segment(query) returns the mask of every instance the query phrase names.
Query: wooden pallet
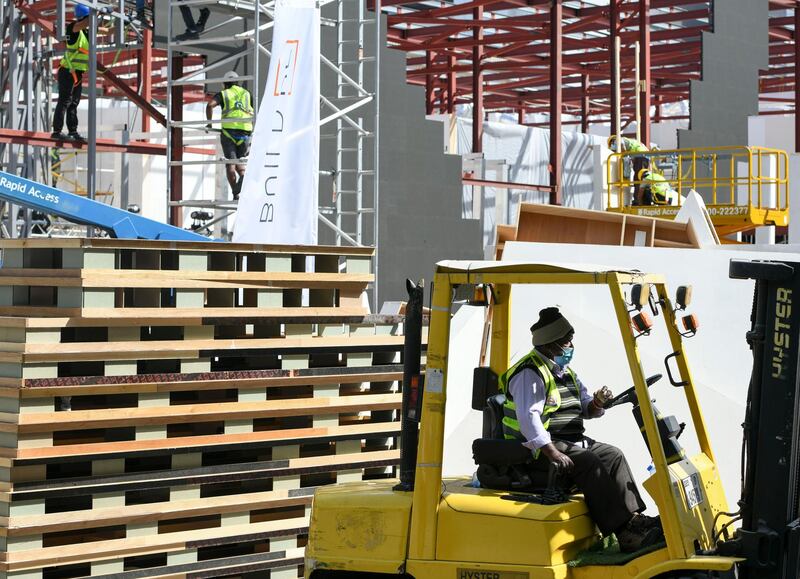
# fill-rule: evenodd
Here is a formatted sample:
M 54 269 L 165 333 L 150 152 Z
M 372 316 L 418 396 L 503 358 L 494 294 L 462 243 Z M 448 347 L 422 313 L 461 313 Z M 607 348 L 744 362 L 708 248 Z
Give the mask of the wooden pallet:
M 124 240 L 38 239 L 3 241 L 0 274 L 0 578 L 41 579 L 80 577 L 152 578 L 181 577 L 296 577 L 301 574 L 311 497 L 317 485 L 392 476 L 399 459 L 398 448 L 403 317 L 369 315 L 361 302 L 362 291 L 374 280 L 369 270 L 372 249 L 331 247 L 266 247 L 244 244 L 156 242 Z

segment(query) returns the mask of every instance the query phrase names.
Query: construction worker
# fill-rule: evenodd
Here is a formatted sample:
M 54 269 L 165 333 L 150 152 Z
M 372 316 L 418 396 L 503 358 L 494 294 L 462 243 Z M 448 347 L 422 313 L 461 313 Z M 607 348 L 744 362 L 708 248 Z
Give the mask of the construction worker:
M 74 15 L 75 19 L 66 25 L 66 51 L 60 62 L 57 75 L 58 89 L 58 98 L 53 118 L 51 138 L 61 140 L 85 141 L 85 139 L 77 132 L 78 124 L 77 108 L 81 98 L 83 73 L 88 70 L 89 44 L 90 40 L 85 32 L 90 23 L 89 14 L 91 9 L 81 4 L 76 4 L 74 8 Z M 65 115 L 68 131 L 67 136 L 62 133 Z
M 218 93 L 207 103 L 206 110 L 207 121 L 212 119 L 214 106 L 222 107 L 222 116 L 221 143 L 225 159 L 242 159 L 248 155 L 253 125 L 251 119 L 254 113 L 251 101 L 251 95 L 248 90 L 240 86 L 238 74 L 232 70 L 224 74 L 224 90 Z M 245 164 L 226 164 L 226 175 L 232 191 L 234 200 L 238 198 L 245 169 Z M 208 123 L 207 130 L 212 127 Z
M 591 517 L 605 536 L 615 532 L 622 551 L 633 552 L 656 543 L 664 538 L 659 520 L 641 514 L 645 507 L 624 455 L 614 446 L 594 441 L 584 435 L 584 420 L 603 416 L 605 403 L 613 397 L 606 386 L 591 394 L 569 366 L 574 352 L 573 339 L 574 329 L 556 306 L 540 310 L 539 320 L 531 326 L 533 349 L 499 377 L 499 389 L 506 397 L 502 430 L 506 439 L 517 439 L 534 453 L 533 471 L 540 474 L 550 469 L 553 462 L 583 494 Z
M 634 153 L 645 153 L 649 151 L 648 147 L 636 139 L 629 138 L 624 136 L 619 140 L 621 152 Z M 648 157 L 644 155 L 634 155 L 630 157 L 632 160 L 632 173 L 635 177 L 642 169 L 650 167 L 650 161 Z M 606 142 L 610 150 L 617 152 L 617 135 L 611 135 Z M 634 184 L 632 197 L 634 201 L 633 204 L 640 204 L 636 201 L 640 199 L 640 192 L 638 184 Z M 624 174 L 627 176 L 631 175 L 631 165 L 624 166 Z
M 636 200 L 636 205 L 666 205 L 677 204 L 677 192 L 672 188 L 663 175 L 654 170 L 643 168 L 637 173 L 637 179 L 640 183 L 641 198 Z

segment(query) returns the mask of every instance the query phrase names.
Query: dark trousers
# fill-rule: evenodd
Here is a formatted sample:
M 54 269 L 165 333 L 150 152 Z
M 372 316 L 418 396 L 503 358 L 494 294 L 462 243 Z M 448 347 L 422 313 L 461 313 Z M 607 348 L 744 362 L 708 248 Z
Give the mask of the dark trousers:
M 187 30 L 196 30 L 196 24 L 192 14 L 191 9 L 187 6 L 179 5 L 179 9 L 181 13 L 185 26 Z
M 636 156 L 632 158 L 633 174 L 633 181 L 637 181 L 640 180 L 638 175 L 641 169 L 650 167 L 650 163 L 648 157 Z M 632 201 L 632 205 L 638 205 L 643 204 L 640 195 L 640 185 L 634 184 L 633 196 Z
M 591 517 L 604 535 L 612 533 L 627 523 L 633 514 L 641 511 L 645 508 L 626 459 L 621 451 L 616 447 L 584 438 L 582 442 L 574 443 L 552 440 L 558 450 L 572 459 L 575 468 L 566 477 L 583 493 Z M 542 455 L 534 462 L 534 468 L 545 471 L 549 470 L 549 461 Z
M 74 71 L 74 76 L 72 71 L 60 67 L 57 74 L 58 88 L 58 98 L 54 114 L 52 126 L 53 132 L 60 132 L 64 125 L 64 118 L 66 113 L 66 123 L 69 132 L 76 132 L 78 128 L 78 123 L 77 108 L 81 99 L 82 89 L 82 71 Z

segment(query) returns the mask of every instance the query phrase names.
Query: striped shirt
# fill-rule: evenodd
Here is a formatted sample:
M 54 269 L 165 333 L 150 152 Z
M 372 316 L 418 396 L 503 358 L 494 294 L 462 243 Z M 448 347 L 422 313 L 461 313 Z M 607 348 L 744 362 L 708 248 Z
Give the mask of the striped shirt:
M 564 372 L 559 375 L 554 375 L 561 399 L 561 404 L 558 410 L 551 414 L 548 430 L 553 438 L 571 441 L 577 441 L 584 434 L 583 414 L 584 410 L 576 387 L 568 373 Z
M 544 428 L 541 417 L 544 409 L 545 401 L 545 385 L 540 375 L 532 368 L 525 368 L 510 379 L 508 387 L 517 408 L 517 417 L 521 431 L 526 440 L 523 445 L 533 450 L 537 449 L 551 442 L 550 432 Z M 578 384 L 583 415 L 584 420 L 590 418 L 588 411 L 588 405 L 593 397 L 578 377 Z M 543 361 L 547 364 L 557 381 L 562 380 L 566 372 L 546 356 L 537 350 Z M 604 412 L 600 412 L 597 416 L 601 416 Z

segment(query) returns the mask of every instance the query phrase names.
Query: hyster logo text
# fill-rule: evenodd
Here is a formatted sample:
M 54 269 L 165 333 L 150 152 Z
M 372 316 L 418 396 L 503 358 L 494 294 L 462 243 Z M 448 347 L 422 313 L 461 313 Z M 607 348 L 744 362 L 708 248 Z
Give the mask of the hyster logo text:
M 772 372 L 771 374 L 773 378 L 785 380 L 787 377 L 786 372 L 788 367 L 789 357 L 789 352 L 791 345 L 791 329 L 790 318 L 792 310 L 792 290 L 787 288 L 778 288 L 776 298 L 773 342 L 772 347 Z
M 469 569 L 459 568 L 456 573 L 457 579 L 528 579 L 529 575 L 527 573 L 511 572 L 492 570 Z

